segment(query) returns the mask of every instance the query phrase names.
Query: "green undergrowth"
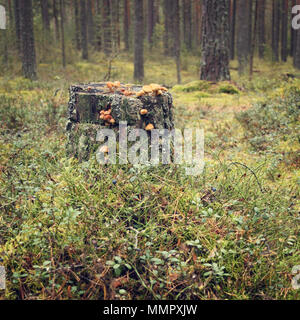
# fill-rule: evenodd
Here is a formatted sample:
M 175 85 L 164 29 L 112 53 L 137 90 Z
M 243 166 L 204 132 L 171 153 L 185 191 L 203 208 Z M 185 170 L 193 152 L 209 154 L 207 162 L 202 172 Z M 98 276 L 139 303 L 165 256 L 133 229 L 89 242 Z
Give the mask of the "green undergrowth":
M 286 72 L 295 73 L 292 68 L 279 65 L 274 79 L 274 69 L 263 63 L 251 82 L 245 78 L 240 78 L 232 71 L 232 82 L 212 83 L 197 80 L 197 70 L 193 66 L 185 68 L 183 75 L 183 85 L 176 85 L 171 91 L 174 98 L 176 127 L 203 127 L 205 134 L 205 169 L 199 177 L 187 176 L 183 166 L 136 167 L 132 166 L 100 166 L 93 158 L 87 162 L 80 163 L 75 159 L 67 159 L 65 153 L 65 129 L 68 96 L 67 87 L 74 82 L 101 81 L 106 71 L 107 63 L 102 61 L 95 67 L 98 56 L 93 56 L 94 61 L 68 65 L 65 71 L 56 66 L 44 64 L 39 67 L 40 82 L 32 82 L 19 78 L 0 78 L 0 258 L 7 271 L 7 289 L 0 292 L 0 299 L 297 299 L 299 292 L 291 287 L 292 268 L 299 263 L 299 80 L 285 77 Z M 171 86 L 175 85 L 176 73 L 173 59 L 167 59 L 162 66 L 149 56 L 146 66 L 148 71 L 146 83 L 156 82 Z M 132 83 L 132 65 L 123 54 L 114 62 L 113 79 Z

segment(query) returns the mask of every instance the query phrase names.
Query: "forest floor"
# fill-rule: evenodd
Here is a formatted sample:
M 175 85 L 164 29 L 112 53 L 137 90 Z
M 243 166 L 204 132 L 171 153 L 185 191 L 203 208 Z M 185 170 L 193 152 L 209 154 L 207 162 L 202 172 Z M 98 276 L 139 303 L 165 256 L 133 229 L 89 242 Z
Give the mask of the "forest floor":
M 176 166 L 137 169 L 129 165 L 101 167 L 94 159 L 83 163 L 65 157 L 65 130 L 69 85 L 73 83 L 102 81 L 108 65 L 101 55 L 94 55 L 91 62 L 80 62 L 69 65 L 65 69 L 45 63 L 39 65 L 39 81 L 32 82 L 19 77 L 2 76 L 0 83 L 0 258 L 7 271 L 7 289 L 0 292 L 0 299 L 299 299 L 299 290 L 292 288 L 293 266 L 300 265 L 299 248 L 299 196 L 300 174 L 299 134 L 300 76 L 289 63 L 273 65 L 256 61 L 253 80 L 238 77 L 235 60 L 231 66 L 232 81 L 215 84 L 198 80 L 199 57 L 183 56 L 182 85 L 176 85 L 176 70 L 173 60 L 155 56 L 146 58 L 145 83 L 157 83 L 169 86 L 174 98 L 176 128 L 194 127 L 205 128 L 205 169 L 200 177 L 186 176 L 182 167 Z M 133 67 L 131 57 L 121 55 L 113 63 L 111 79 L 127 83 L 132 81 Z

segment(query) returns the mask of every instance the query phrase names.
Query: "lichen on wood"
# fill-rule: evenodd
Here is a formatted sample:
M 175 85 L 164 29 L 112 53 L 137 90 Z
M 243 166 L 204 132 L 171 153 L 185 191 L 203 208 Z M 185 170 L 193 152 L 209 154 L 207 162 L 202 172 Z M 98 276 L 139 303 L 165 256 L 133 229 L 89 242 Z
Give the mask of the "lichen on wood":
M 95 83 L 75 85 L 71 86 L 69 90 L 70 94 L 68 110 L 68 121 L 66 126 L 68 139 L 66 148 L 68 156 L 73 156 L 81 160 L 87 160 L 93 152 L 95 152 L 100 143 L 96 141 L 97 131 L 103 128 L 112 128 L 118 136 L 119 122 L 127 122 L 128 132 L 133 129 L 138 128 L 147 130 L 149 137 L 151 133 L 151 128 L 172 130 L 174 128 L 173 117 L 173 100 L 171 95 L 166 88 L 156 84 L 152 84 L 148 86 L 129 85 L 121 84 L 119 82 Z

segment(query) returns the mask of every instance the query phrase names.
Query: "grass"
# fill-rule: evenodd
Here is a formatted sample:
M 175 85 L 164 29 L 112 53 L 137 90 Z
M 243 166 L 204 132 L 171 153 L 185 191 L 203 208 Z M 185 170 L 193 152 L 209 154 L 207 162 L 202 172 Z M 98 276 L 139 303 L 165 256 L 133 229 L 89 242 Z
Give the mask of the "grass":
M 186 176 L 183 167 L 173 165 L 150 168 L 138 168 L 130 166 L 101 166 L 93 159 L 83 163 L 66 158 L 64 146 L 68 95 L 67 88 L 71 83 L 101 81 L 108 68 L 102 54 L 93 55 L 91 61 L 71 64 L 64 71 L 59 66 L 45 63 L 39 66 L 39 82 L 31 82 L 20 77 L 4 76 L 0 79 L 0 211 L 0 257 L 7 270 L 7 289 L 0 292 L 0 299 L 299 299 L 299 292 L 291 287 L 292 267 L 299 264 L 299 144 L 299 118 L 298 91 L 293 94 L 293 88 L 299 88 L 299 80 L 286 78 L 287 73 L 297 74 L 290 63 L 274 67 L 257 61 L 253 81 L 237 77 L 235 60 L 232 64 L 232 83 L 199 85 L 197 72 L 198 58 L 192 55 L 182 73 L 183 85 L 171 89 L 175 102 L 176 128 L 200 127 L 205 129 L 205 170 L 200 177 Z M 172 59 L 149 55 L 146 60 L 145 83 L 157 82 L 172 87 L 176 84 L 176 68 Z M 132 83 L 133 67 L 129 56 L 122 54 L 113 63 L 112 80 Z

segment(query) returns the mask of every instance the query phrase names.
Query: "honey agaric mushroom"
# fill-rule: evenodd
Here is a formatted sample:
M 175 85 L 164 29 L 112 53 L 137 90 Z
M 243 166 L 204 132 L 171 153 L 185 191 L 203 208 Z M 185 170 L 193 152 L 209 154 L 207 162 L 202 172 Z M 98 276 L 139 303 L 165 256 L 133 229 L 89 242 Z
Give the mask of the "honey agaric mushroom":
M 152 131 L 150 130 L 154 129 L 153 123 L 152 125 L 151 123 L 149 124 L 145 127 L 146 132 L 147 131 Z
M 119 81 L 115 81 L 113 84 L 113 86 L 117 88 L 121 86 L 120 82 Z
M 103 120 L 104 120 L 104 115 L 102 113 L 99 118 Z
M 126 90 L 122 93 L 126 96 L 129 96 L 134 94 L 132 91 Z
M 142 90 L 136 93 L 137 98 L 138 97 L 140 97 L 144 95 L 146 93 Z
M 142 88 L 145 93 L 151 93 L 153 91 L 151 86 L 145 85 L 146 86 L 142 86 L 144 87 Z
M 104 153 L 108 153 L 109 151 L 109 150 L 108 146 L 105 145 L 100 148 L 100 152 Z
M 162 95 L 162 90 L 158 90 L 157 92 L 156 90 L 156 95 Z
M 105 110 L 104 115 L 110 115 L 111 113 L 111 109 L 110 109 L 106 111 Z
M 110 115 L 104 115 L 104 120 L 109 122 L 112 118 L 112 116 Z
M 110 124 L 115 124 L 115 119 L 111 118 L 113 119 L 110 119 L 110 122 L 109 120 Z
M 141 115 L 146 115 L 148 112 L 148 110 L 146 109 L 141 109 L 140 112 Z
M 161 87 L 160 90 L 167 92 L 169 90 L 167 88 L 163 87 Z
M 106 111 L 102 110 L 101 109 L 100 114 L 104 114 L 105 112 Z
M 106 84 L 109 89 L 112 90 L 113 90 L 114 84 L 111 82 L 107 82 L 107 84 Z
M 151 87 L 153 91 L 157 91 L 161 89 L 161 86 L 157 84 L 152 83 L 151 85 L 150 83 L 150 87 Z

